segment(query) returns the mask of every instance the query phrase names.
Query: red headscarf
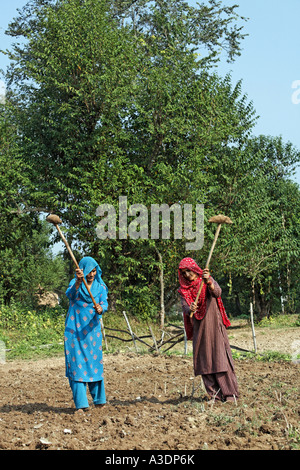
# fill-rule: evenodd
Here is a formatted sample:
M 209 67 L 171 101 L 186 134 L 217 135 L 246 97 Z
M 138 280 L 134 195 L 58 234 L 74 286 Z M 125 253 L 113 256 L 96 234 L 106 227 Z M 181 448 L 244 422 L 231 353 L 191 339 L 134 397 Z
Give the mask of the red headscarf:
M 184 258 L 179 265 L 178 274 L 179 278 L 180 288 L 178 291 L 183 298 L 187 301 L 188 305 L 195 301 L 202 279 L 203 271 L 192 258 Z M 206 313 L 206 302 L 207 286 L 204 282 L 198 302 L 197 311 L 193 314 L 197 320 L 202 320 Z M 222 318 L 223 323 L 226 328 L 231 325 L 226 313 L 221 297 L 216 299 Z M 192 339 L 192 323 L 189 316 L 184 315 L 184 323 L 188 339 Z M 192 281 L 187 280 L 180 270 L 187 269 L 194 272 L 200 276 L 196 280 Z

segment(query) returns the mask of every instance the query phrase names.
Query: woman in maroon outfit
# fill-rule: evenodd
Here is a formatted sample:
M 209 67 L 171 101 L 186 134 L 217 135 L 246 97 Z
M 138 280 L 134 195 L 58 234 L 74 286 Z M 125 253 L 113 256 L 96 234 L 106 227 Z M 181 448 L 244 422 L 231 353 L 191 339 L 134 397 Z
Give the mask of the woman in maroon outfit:
M 230 347 L 226 330 L 230 323 L 225 311 L 221 297 L 221 289 L 217 282 L 210 275 L 208 269 L 201 270 L 194 260 L 190 258 L 184 258 L 180 263 L 178 272 L 180 285 L 179 293 L 180 293 L 184 317 L 184 322 L 188 340 L 193 339 L 193 359 L 195 376 L 201 375 L 206 389 L 210 397 L 216 400 L 229 401 L 235 401 L 238 397 L 238 386 Z M 197 305 L 194 303 L 203 277 L 204 283 Z M 189 318 L 192 311 L 193 317 Z

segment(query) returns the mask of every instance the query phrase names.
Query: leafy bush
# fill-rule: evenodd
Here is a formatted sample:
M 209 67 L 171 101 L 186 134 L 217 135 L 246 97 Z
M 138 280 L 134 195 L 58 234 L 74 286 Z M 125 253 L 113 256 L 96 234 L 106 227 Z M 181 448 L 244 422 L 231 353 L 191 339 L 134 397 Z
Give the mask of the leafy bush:
M 65 319 L 65 312 L 59 307 L 52 309 L 46 309 L 38 311 L 30 310 L 24 306 L 16 305 L 11 307 L 3 306 L 0 307 L 0 340 L 4 342 L 8 358 L 12 359 L 16 357 L 27 358 L 37 355 L 41 355 L 40 346 L 50 347 L 54 346 L 57 351 L 63 353 L 63 339 Z

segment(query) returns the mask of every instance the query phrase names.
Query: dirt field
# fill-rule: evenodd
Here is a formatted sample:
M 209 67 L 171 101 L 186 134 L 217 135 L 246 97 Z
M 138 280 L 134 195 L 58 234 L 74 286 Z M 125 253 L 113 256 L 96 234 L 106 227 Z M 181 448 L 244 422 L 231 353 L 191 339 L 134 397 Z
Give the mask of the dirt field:
M 203 400 L 206 395 L 199 377 L 194 382 L 191 356 L 141 355 L 130 352 L 104 355 L 105 377 L 108 404 L 102 409 L 91 407 L 88 412 L 75 411 L 68 383 L 64 375 L 64 357 L 35 361 L 0 363 L 0 449 L 99 450 L 236 450 L 286 450 L 299 449 L 299 365 L 295 363 L 265 362 L 246 360 L 235 360 L 241 396 L 237 404 L 209 404 Z M 299 328 L 271 331 L 263 328 L 257 335 L 258 351 L 270 350 L 290 353 L 294 350 L 299 353 Z M 253 349 L 251 328 L 231 328 L 228 332 L 231 344 L 248 349 Z M 191 399 L 193 382 L 196 390 Z

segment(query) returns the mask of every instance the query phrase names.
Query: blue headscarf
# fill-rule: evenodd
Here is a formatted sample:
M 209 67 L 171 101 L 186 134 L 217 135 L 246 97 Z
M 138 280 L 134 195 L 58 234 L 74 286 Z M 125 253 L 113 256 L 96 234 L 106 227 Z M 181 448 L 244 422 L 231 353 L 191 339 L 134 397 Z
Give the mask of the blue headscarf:
M 102 279 L 101 274 L 102 276 L 102 271 L 100 267 L 96 261 L 91 257 L 83 257 L 79 263 L 79 268 L 83 270 L 83 273 L 86 281 L 86 277 L 95 267 L 97 272 L 91 287 L 90 289 L 94 299 L 102 288 L 108 289 L 106 285 Z M 89 303 L 91 302 L 91 298 L 83 282 L 82 282 L 79 288 L 79 292 L 81 297 L 85 302 Z

